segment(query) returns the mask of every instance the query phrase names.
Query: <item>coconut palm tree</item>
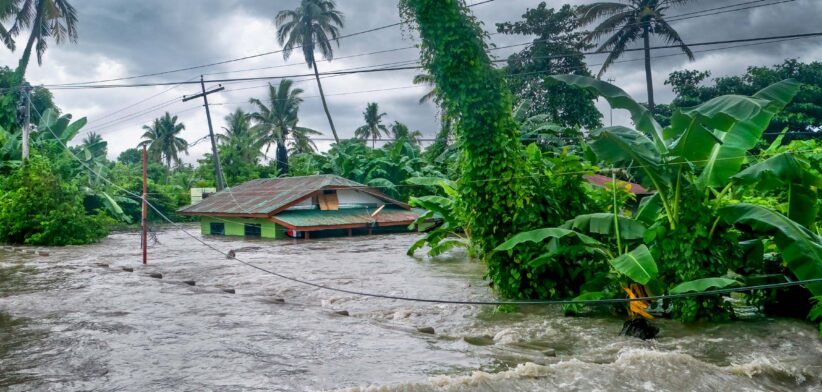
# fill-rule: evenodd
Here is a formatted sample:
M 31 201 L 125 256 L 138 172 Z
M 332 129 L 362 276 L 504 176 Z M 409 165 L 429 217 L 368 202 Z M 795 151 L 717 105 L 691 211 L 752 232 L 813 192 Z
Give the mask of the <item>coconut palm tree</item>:
M 42 57 L 47 48 L 47 39 L 52 37 L 57 44 L 61 44 L 67 41 L 76 42 L 78 37 L 77 26 L 78 20 L 76 10 L 67 0 L 0 0 L 0 16 L 5 15 L 7 20 L 13 18 L 13 24 L 6 35 L 0 34 L 7 47 L 14 50 L 14 43 L 9 41 L 20 34 L 23 29 L 31 28 L 31 32 L 15 73 L 16 82 L 20 83 L 24 78 L 30 59 L 32 50 L 36 50 L 37 62 L 42 66 Z
M 238 107 L 235 111 L 224 117 L 227 126 L 222 128 L 226 133 L 216 135 L 220 144 L 229 148 L 236 150 L 238 158 L 246 162 L 256 161 L 261 154 L 261 150 L 263 140 L 252 126 L 250 115 Z
M 107 142 L 103 140 L 102 136 L 101 136 L 95 132 L 89 132 L 86 136 L 82 141 L 82 146 L 90 152 L 93 156 L 98 157 L 105 157 L 107 153 Z
M 643 39 L 646 82 L 649 109 L 653 112 L 654 108 L 653 86 L 651 70 L 650 43 L 650 35 L 656 34 L 667 42 L 678 45 L 680 50 L 684 52 L 690 60 L 694 60 L 694 55 L 678 34 L 667 22 L 664 14 L 670 6 L 682 4 L 689 0 L 625 0 L 625 3 L 609 2 L 602 2 L 584 5 L 578 8 L 580 25 L 590 24 L 603 17 L 607 18 L 588 34 L 586 40 L 593 41 L 608 36 L 601 44 L 598 51 L 606 51 L 610 52 L 597 77 L 602 76 L 609 66 L 625 52 L 627 45 L 639 38 Z
M 138 144 L 138 147 L 147 146 L 149 154 L 155 159 L 165 160 L 166 165 L 170 170 L 172 162 L 180 164 L 179 154 L 184 153 L 188 156 L 188 142 L 178 136 L 181 131 L 185 129 L 185 125 L 177 122 L 177 116 L 172 116 L 167 111 L 162 117 L 154 119 L 152 125 L 144 125 L 143 128 L 146 132 L 142 135 L 143 141 Z
M 295 127 L 292 129 L 291 140 L 289 143 L 289 153 L 293 154 L 304 153 L 312 153 L 316 151 L 317 147 L 313 140 L 310 137 L 310 135 L 322 135 L 322 133 L 315 130 L 303 127 Z
M 250 114 L 250 118 L 256 122 L 255 131 L 260 135 L 260 146 L 266 146 L 266 154 L 272 144 L 276 144 L 276 158 L 280 172 L 284 174 L 288 172 L 288 155 L 286 141 L 290 134 L 295 138 L 307 138 L 309 134 L 318 134 L 320 132 L 297 126 L 299 119 L 298 115 L 299 107 L 303 100 L 300 96 L 304 91 L 299 88 L 292 89 L 293 81 L 289 79 L 282 79 L 277 87 L 269 83 L 269 95 L 267 104 L 256 98 L 250 99 L 250 103 L 256 106 L 256 111 Z
M 440 105 L 440 95 L 438 90 L 436 87 L 434 78 L 429 74 L 418 74 L 413 77 L 412 83 L 416 85 L 420 84 L 432 87 L 430 91 L 429 91 L 420 98 L 418 102 L 420 105 L 433 100 L 436 104 Z
M 389 131 L 385 125 L 381 123 L 383 117 L 388 115 L 385 113 L 379 113 L 378 103 L 367 103 L 366 110 L 362 114 L 366 124 L 358 128 L 355 132 L 355 137 L 365 139 L 372 139 L 372 148 L 375 148 L 375 143 L 377 139 L 381 139 L 383 134 L 389 135 Z
M 284 10 L 279 12 L 275 19 L 278 43 L 282 46 L 284 59 L 288 59 L 295 48 L 302 48 L 305 60 L 309 68 L 313 68 L 324 110 L 335 140 L 339 145 L 339 140 L 324 94 L 315 58 L 315 51 L 319 51 L 320 55 L 327 60 L 331 60 L 333 56 L 332 41 L 336 41 L 339 48 L 340 29 L 344 26 L 344 15 L 336 9 L 336 2 L 332 0 L 302 0 L 300 6 L 293 10 Z
M 410 142 L 411 144 L 418 145 L 420 144 L 423 134 L 419 130 L 411 131 L 405 124 L 395 121 L 392 125 L 390 130 L 392 135 L 395 140 L 404 140 Z

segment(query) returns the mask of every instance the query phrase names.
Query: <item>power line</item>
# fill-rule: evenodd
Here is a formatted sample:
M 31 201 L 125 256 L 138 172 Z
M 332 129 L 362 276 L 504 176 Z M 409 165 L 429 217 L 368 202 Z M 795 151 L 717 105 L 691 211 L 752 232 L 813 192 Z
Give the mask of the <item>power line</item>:
M 104 83 L 116 81 L 130 80 L 154 76 L 159 76 L 174 73 L 204 68 L 257 58 L 283 52 L 285 50 L 281 49 L 279 50 L 271 51 L 227 60 L 205 64 L 152 73 L 138 75 L 125 77 L 101 80 L 81 82 L 66 83 L 53 86 L 66 86 Z M 339 36 L 337 40 L 361 35 L 393 27 L 400 26 L 403 22 L 397 22 L 391 24 L 377 27 L 365 30 Z M 468 6 L 471 7 L 495 1 L 496 0 L 486 0 Z M 303 46 L 295 46 L 291 49 L 297 49 Z
M 822 36 L 822 32 L 816 32 L 814 33 L 807 33 L 762 37 L 715 41 L 702 42 L 689 44 L 688 46 L 693 47 L 717 45 L 722 44 L 751 42 L 782 39 L 803 38 Z M 119 88 L 129 88 L 155 86 L 161 86 L 179 84 L 191 84 L 200 82 L 182 81 L 176 82 L 164 82 L 129 84 L 97 85 L 62 87 L 52 87 L 58 89 L 96 89 Z M 346 71 L 346 70 L 324 72 L 320 74 L 325 76 L 332 75 L 345 75 L 367 73 L 389 72 L 421 69 L 422 66 L 404 66 L 367 69 Z M 208 80 L 207 83 L 226 83 L 289 78 L 306 77 L 315 76 L 311 73 L 301 74 L 236 78 L 229 78 Z M 662 45 L 648 48 L 652 50 L 679 48 L 679 45 Z M 596 51 L 594 52 L 582 52 L 583 55 L 605 54 L 608 51 Z M 533 42 L 500 47 L 500 49 L 505 48 L 532 44 Z M 625 52 L 642 51 L 644 48 L 633 48 L 631 49 L 625 49 Z M 547 58 L 559 58 L 568 57 L 567 55 L 548 56 Z

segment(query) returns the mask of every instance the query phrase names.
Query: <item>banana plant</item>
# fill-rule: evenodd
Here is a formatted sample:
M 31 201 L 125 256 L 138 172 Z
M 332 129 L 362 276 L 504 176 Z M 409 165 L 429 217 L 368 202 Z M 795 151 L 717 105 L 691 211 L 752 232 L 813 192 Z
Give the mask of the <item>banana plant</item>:
M 417 241 L 408 249 L 407 254 L 411 257 L 419 249 L 426 245 L 430 248 L 427 254 L 431 257 L 435 257 L 449 250 L 457 248 L 467 248 L 470 243 L 470 234 L 464 230 L 455 208 L 455 201 L 458 196 L 456 185 L 452 181 L 436 177 L 415 177 L 407 180 L 408 184 L 430 187 L 440 187 L 446 196 L 430 195 L 418 197 L 411 197 L 409 202 L 412 206 L 424 209 L 426 211 L 410 225 L 410 229 L 426 233 L 424 237 Z M 431 220 L 435 221 L 432 226 Z
M 575 75 L 554 75 L 554 79 L 585 89 L 603 97 L 615 108 L 629 110 L 636 129 L 620 126 L 606 127 L 592 131 L 590 147 L 598 160 L 613 165 L 626 165 L 634 168 L 640 181 L 649 186 L 657 193 L 655 204 L 659 205 L 671 229 L 677 227 L 683 191 L 689 186 L 708 196 L 722 195 L 730 189 L 732 177 L 738 173 L 745 162 L 748 152 L 756 146 L 771 119 L 790 102 L 799 90 L 800 84 L 792 80 L 785 80 L 769 86 L 750 97 L 738 95 L 728 95 L 717 97 L 692 108 L 677 109 L 673 114 L 670 127 L 661 128 L 646 108 L 616 86 L 593 78 Z

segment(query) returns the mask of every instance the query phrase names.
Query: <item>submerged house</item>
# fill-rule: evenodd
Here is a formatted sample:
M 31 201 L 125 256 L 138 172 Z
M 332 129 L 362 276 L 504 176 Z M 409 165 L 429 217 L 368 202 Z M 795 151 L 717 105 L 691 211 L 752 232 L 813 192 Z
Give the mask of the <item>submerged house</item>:
M 421 215 L 421 211 L 411 209 L 409 205 L 393 199 L 375 189 L 335 175 L 316 175 L 312 176 L 260 179 L 253 180 L 208 196 L 198 202 L 177 211 L 182 215 L 201 217 L 201 227 L 203 235 L 228 235 L 270 238 L 334 236 L 396 231 L 406 231 L 408 226 Z

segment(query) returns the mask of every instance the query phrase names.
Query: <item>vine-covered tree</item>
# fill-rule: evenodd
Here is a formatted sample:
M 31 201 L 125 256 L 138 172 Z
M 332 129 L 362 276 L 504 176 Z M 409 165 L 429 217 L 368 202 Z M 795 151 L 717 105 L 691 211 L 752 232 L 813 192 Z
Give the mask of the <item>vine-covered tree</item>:
M 149 155 L 154 159 L 165 161 L 166 166 L 170 169 L 173 163 L 179 164 L 180 160 L 179 156 L 181 152 L 188 155 L 188 145 L 187 141 L 178 136 L 185 129 L 185 125 L 177 122 L 177 116 L 172 116 L 167 111 L 162 117 L 154 119 L 151 125 L 143 125 L 145 132 L 142 136 L 144 140 L 138 144 L 138 147 L 147 146 Z
M 669 43 L 678 45 L 679 49 L 687 55 L 690 60 L 694 60 L 693 54 L 674 28 L 668 24 L 664 14 L 671 5 L 683 4 L 689 0 L 627 0 L 623 3 L 609 2 L 601 2 L 580 6 L 578 10 L 580 25 L 586 25 L 592 23 L 602 18 L 606 18 L 590 32 L 586 39 L 593 41 L 608 37 L 600 45 L 597 51 L 606 51 L 610 52 L 598 74 L 599 78 L 620 57 L 624 54 L 629 44 L 641 38 L 643 42 L 647 93 L 649 110 L 653 113 L 655 108 L 651 68 L 650 35 L 656 35 Z
M 565 5 L 558 9 L 548 8 L 543 1 L 537 8 L 527 10 L 520 21 L 500 23 L 496 25 L 498 32 L 505 34 L 514 34 L 534 37 L 533 42 L 523 50 L 508 57 L 506 70 L 509 77 L 509 84 L 515 96 L 517 105 L 525 105 L 525 116 L 530 117 L 536 115 L 548 115 L 551 122 L 567 127 L 581 127 L 592 129 L 602 126 L 600 120 L 602 116 L 592 101 L 593 95 L 579 88 L 558 83 L 547 77 L 554 74 L 569 74 L 591 76 L 582 51 L 593 48 L 586 40 L 587 32 L 582 31 L 573 6 Z
M 336 7 L 336 2 L 332 0 L 302 0 L 300 6 L 293 10 L 283 10 L 278 13 L 275 20 L 277 27 L 277 42 L 282 46 L 284 59 L 288 59 L 295 48 L 301 48 L 306 62 L 309 68 L 313 68 L 324 110 L 336 143 L 340 142 L 326 101 L 320 78 L 315 56 L 317 50 L 325 60 L 331 60 L 333 56 L 332 42 L 336 42 L 339 48 L 340 29 L 344 26 L 344 15 Z

